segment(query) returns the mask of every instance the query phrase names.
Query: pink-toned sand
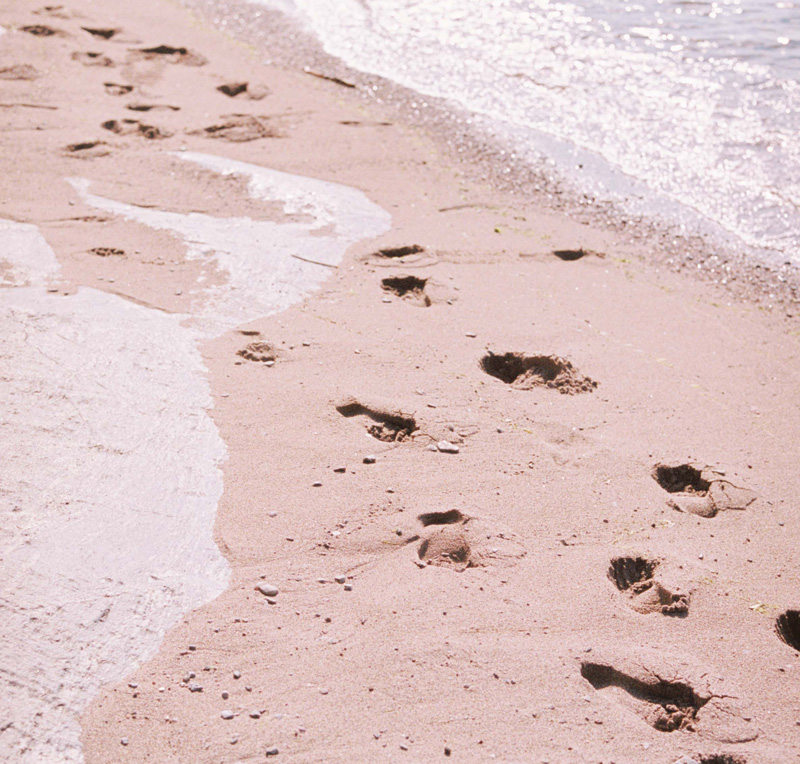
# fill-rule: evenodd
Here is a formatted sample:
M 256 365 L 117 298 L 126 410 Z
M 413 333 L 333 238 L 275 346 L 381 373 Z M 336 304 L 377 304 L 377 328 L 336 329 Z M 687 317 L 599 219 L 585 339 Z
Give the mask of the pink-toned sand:
M 349 89 L 304 73 L 261 65 L 262 55 L 205 26 L 172 3 L 72 0 L 49 13 L 28 2 L 0 5 L 0 67 L 34 67 L 36 78 L 0 80 L 0 218 L 38 225 L 63 267 L 58 287 L 66 295 L 85 284 L 167 312 L 188 313 L 201 267 L 178 237 L 89 207 L 66 178 L 87 177 L 98 195 L 162 210 L 270 220 L 281 210 L 248 197 L 244 181 L 197 168 L 170 154 L 184 148 L 359 188 L 393 217 L 390 232 L 353 246 L 319 291 L 286 311 L 251 321 L 201 344 L 214 398 L 213 419 L 228 449 L 214 539 L 233 571 L 229 589 L 168 631 L 157 655 L 101 691 L 81 716 L 83 753 L 87 763 L 148 762 L 285 762 L 511 762 L 671 764 L 686 754 L 703 763 L 782 764 L 800 759 L 800 653 L 776 634 L 776 618 L 798 606 L 800 362 L 797 325 L 706 284 L 659 269 L 615 237 L 477 183 L 418 129 L 385 121 Z M 688 492 L 670 493 L 652 477 L 656 465 L 687 465 L 670 487 L 696 483 Z M 216 87 L 243 81 L 258 98 L 225 96 Z M 188 53 L 142 55 L 135 50 L 163 44 Z M 397 258 L 379 254 L 382 250 L 415 246 L 418 251 Z M 552 255 L 562 249 L 588 252 L 571 262 Z M 20 30 L 42 24 L 58 32 L 47 37 Z M 121 30 L 107 40 L 81 28 Z M 276 598 L 256 591 L 260 583 L 277 587 Z M 800 625 L 785 630 L 800 648 Z M 178 107 L 131 111 L 134 104 Z M 125 253 L 99 257 L 98 246 Z

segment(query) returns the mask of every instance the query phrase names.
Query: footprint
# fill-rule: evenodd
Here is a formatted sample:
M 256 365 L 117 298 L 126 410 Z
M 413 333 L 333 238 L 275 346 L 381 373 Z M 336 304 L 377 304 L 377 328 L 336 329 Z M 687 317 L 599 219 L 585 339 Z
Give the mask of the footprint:
M 598 655 L 589 660 L 581 660 L 580 672 L 595 690 L 606 694 L 637 715 L 656 730 L 667 733 L 678 731 L 695 732 L 702 736 L 724 743 L 742 743 L 756 739 L 760 732 L 728 681 L 703 667 L 691 665 L 687 662 L 658 650 L 639 650 L 636 657 L 620 653 L 613 658 Z
M 20 65 L 16 65 L 0 68 L 0 79 L 5 80 L 21 80 L 30 81 L 36 79 L 40 76 L 37 70 L 32 66 L 25 64 Z
M 20 30 L 35 36 L 45 37 L 52 36 L 63 36 L 64 32 L 45 25 L 29 25 L 20 27 Z
M 224 122 L 194 131 L 190 131 L 189 135 L 196 135 L 225 140 L 231 142 L 245 142 L 265 138 L 275 138 L 282 137 L 281 133 L 270 124 L 270 117 L 239 114 L 234 114 L 223 117 Z
M 510 564 L 526 555 L 526 550 L 513 534 L 508 532 L 498 532 L 481 519 L 467 516 L 460 511 L 455 509 L 446 511 L 421 513 L 417 519 L 425 528 L 432 527 L 418 545 L 417 550 L 418 564 L 449 567 L 461 572 L 469 568 L 485 566 L 491 564 Z
M 66 146 L 66 151 L 68 155 L 84 159 L 97 158 L 107 156 L 110 152 L 110 148 L 107 143 L 100 141 L 87 141 Z
M 607 664 L 585 661 L 581 665 L 581 674 L 592 686 L 596 691 L 614 687 L 622 690 L 638 703 L 640 716 L 654 729 L 664 732 L 672 732 L 678 730 L 694 731 L 698 713 L 711 698 L 700 697 L 688 682 L 680 680 L 664 680 L 656 674 L 644 673 L 640 676 L 629 675 Z
M 118 248 L 110 247 L 95 247 L 87 250 L 92 254 L 102 257 L 117 256 L 123 256 L 126 254 L 124 250 Z
M 397 258 L 404 257 L 408 255 L 424 253 L 425 249 L 421 246 L 416 244 L 398 247 L 382 249 L 378 250 L 375 254 L 378 256 L 386 258 Z
M 747 760 L 744 756 L 733 754 L 724 753 L 722 754 L 698 754 L 686 755 L 677 760 L 674 764 L 747 764 Z
M 181 107 L 165 104 L 127 104 L 126 109 L 138 112 L 148 112 L 154 110 L 164 110 L 179 111 Z
M 72 60 L 76 61 L 86 66 L 114 67 L 114 63 L 112 59 L 102 53 L 96 52 L 73 52 L 71 55 Z
M 278 357 L 279 351 L 269 343 L 261 341 L 256 341 L 250 343 L 243 348 L 237 351 L 237 355 L 251 361 L 265 364 L 270 366 L 274 364 Z
M 264 86 L 251 86 L 246 82 L 241 82 L 237 83 L 230 83 L 221 85 L 216 88 L 218 91 L 232 98 L 242 95 L 251 100 L 260 100 L 270 93 L 269 89 Z
M 109 120 L 101 124 L 103 128 L 119 135 L 127 135 L 138 134 L 148 139 L 164 139 L 172 136 L 171 132 L 165 131 L 155 126 L 149 125 L 142 123 L 137 120 L 127 119 L 121 120 Z
M 480 367 L 487 373 L 518 389 L 530 389 L 541 386 L 556 389 L 563 394 L 574 394 L 593 391 L 597 387 L 597 383 L 588 377 L 582 377 L 568 360 L 555 356 L 527 356 L 523 354 L 507 352 L 501 355 L 490 352 L 480 360 Z
M 354 399 L 349 399 L 336 406 L 336 410 L 346 418 L 363 417 L 367 420 L 366 425 L 367 432 L 373 437 L 383 442 L 401 442 L 409 439 L 418 429 L 415 417 L 399 412 L 393 412 L 373 407 L 366 406 Z
M 777 617 L 775 625 L 776 631 L 781 640 L 788 645 L 798 651 L 800 651 L 800 611 L 796 610 L 788 610 Z
M 166 45 L 162 45 L 149 48 L 139 49 L 134 52 L 147 59 L 159 59 L 174 64 L 180 64 L 192 66 L 201 66 L 207 64 L 208 60 L 200 54 L 195 53 L 184 47 L 174 47 Z
M 413 303 L 423 307 L 429 307 L 432 303 L 431 299 L 425 292 L 425 288 L 427 283 L 427 279 L 422 279 L 415 276 L 397 276 L 384 278 L 381 283 L 384 291 L 389 292 L 408 300 Z
M 105 92 L 110 95 L 115 96 L 122 96 L 131 93 L 134 89 L 132 85 L 129 85 L 106 82 L 104 84 Z
M 612 559 L 608 570 L 608 577 L 620 591 L 627 595 L 631 608 L 643 614 L 659 612 L 663 614 L 685 616 L 689 609 L 689 595 L 676 593 L 655 578 L 655 573 L 659 565 L 659 561 L 638 557 L 618 557 Z
M 666 492 L 675 495 L 668 502 L 669 506 L 681 512 L 694 514 L 706 518 L 713 518 L 722 510 L 745 510 L 757 497 L 756 493 L 746 488 L 741 488 L 722 478 L 723 473 L 710 468 L 691 464 L 682 464 L 675 466 L 657 464 L 652 471 L 652 476 Z
M 120 29 L 110 28 L 94 28 L 82 27 L 80 28 L 93 36 L 108 40 L 113 37 L 121 31 Z

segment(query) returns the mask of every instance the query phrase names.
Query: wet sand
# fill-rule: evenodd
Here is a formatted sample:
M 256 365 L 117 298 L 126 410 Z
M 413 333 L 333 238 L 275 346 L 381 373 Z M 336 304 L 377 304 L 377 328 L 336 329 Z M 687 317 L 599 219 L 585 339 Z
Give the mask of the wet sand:
M 799 369 L 797 324 L 698 279 L 660 268 L 632 241 L 483 182 L 416 126 L 395 121 L 337 82 L 259 63 L 263 57 L 170 4 L 77 1 L 61 8 L 0 7 L 3 186 L 0 219 L 36 226 L 59 262 L 39 286 L 19 286 L 9 255 L 0 252 L 6 308 L 27 288 L 67 305 L 93 292 L 130 306 L 129 330 L 108 320 L 110 365 L 154 315 L 194 333 L 214 407 L 206 410 L 226 450 L 213 539 L 230 569 L 229 588 L 175 623 L 152 627 L 153 649 L 138 667 L 54 685 L 38 726 L 15 721 L 16 657 L 1 654 L 0 750 L 9 761 L 163 762 L 340 761 L 674 762 L 686 754 L 700 761 L 787 762 L 800 756 L 796 694 L 800 626 L 788 612 L 797 609 L 797 453 Z M 267 199 L 252 192 L 250 175 L 220 173 L 175 154 L 217 156 L 364 192 L 366 209 L 388 212 L 392 226 L 348 237 L 346 216 L 362 202 L 346 201 L 322 221 L 285 186 Z M 281 286 L 233 278 L 224 221 L 248 219 L 266 246 L 289 225 L 299 241 L 274 248 L 305 268 L 318 290 L 293 305 L 269 302 Z M 51 714 L 79 714 L 81 747 L 50 745 Z M 46 493 L 71 469 L 68 458 L 27 480 Z M 21 351 L 2 355 L 2 376 L 11 386 L 26 378 Z M 85 535 L 71 553 L 115 557 L 100 537 Z M 56 662 L 44 651 L 24 675 L 51 672 Z M 117 469 L 107 462 L 99 496 L 105 502 Z M 204 250 L 199 220 L 223 231 Z M 323 263 L 322 240 L 339 239 L 341 252 Z M 192 574 L 208 585 L 218 573 L 199 561 Z M 53 611 L 68 607 L 67 594 L 47 588 Z M 4 501 L 6 528 L 19 528 L 18 511 Z M 182 232 L 152 222 L 159 215 L 186 222 Z M 203 536 L 187 526 L 184 544 L 201 546 Z M 164 412 L 191 410 L 167 396 Z M 161 361 L 178 376 L 187 360 Z M 55 362 L 47 373 L 56 378 L 70 367 Z M 44 308 L 30 301 L 24 309 L 35 318 Z M 15 601 L 5 592 L 2 601 L 9 617 Z

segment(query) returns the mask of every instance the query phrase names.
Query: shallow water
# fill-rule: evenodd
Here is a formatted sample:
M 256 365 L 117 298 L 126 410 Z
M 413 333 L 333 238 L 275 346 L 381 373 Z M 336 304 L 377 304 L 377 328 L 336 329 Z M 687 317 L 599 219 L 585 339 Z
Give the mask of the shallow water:
M 228 567 L 212 540 L 215 511 L 222 492 L 221 462 L 226 450 L 207 411 L 213 403 L 194 332 L 181 327 L 180 318 L 135 305 L 119 297 L 85 287 L 71 297 L 48 293 L 42 285 L 0 288 L 0 399 L 3 403 L 0 458 L 2 462 L 0 568 L 3 639 L 0 645 L 0 716 L 4 729 L 0 741 L 0 759 L 59 764 L 82 761 L 78 715 L 104 683 L 118 680 L 156 650 L 164 633 L 183 613 L 219 595 L 228 583 Z M 3 223 L 4 241 L 21 241 L 14 254 L 18 284 L 35 283 L 58 271 L 55 256 L 33 226 Z M 26 253 L 35 267 L 26 275 L 21 274 Z M 3 250 L 0 260 L 12 260 L 12 252 Z
M 320 39 L 326 51 L 355 68 L 383 76 L 426 95 L 444 97 L 469 110 L 507 145 L 509 165 L 543 156 L 553 161 L 558 173 L 580 191 L 628 205 L 626 209 L 728 236 L 741 248 L 776 259 L 800 261 L 800 2 L 796 0 L 644 0 L 625 4 L 588 0 L 579 3 L 543 0 L 251 0 L 295 15 Z

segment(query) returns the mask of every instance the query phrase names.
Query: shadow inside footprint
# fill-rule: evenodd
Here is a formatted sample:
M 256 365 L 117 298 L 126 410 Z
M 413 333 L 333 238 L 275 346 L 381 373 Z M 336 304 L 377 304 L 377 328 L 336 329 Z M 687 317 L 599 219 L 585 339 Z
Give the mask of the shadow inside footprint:
M 582 258 L 589 253 L 582 249 L 575 250 L 567 249 L 565 250 L 554 250 L 553 253 L 555 256 L 563 261 L 575 261 Z
M 503 355 L 490 352 L 481 359 L 480 364 L 483 371 L 518 389 L 530 389 L 541 386 L 556 389 L 563 394 L 573 394 L 593 391 L 597 387 L 597 383 L 588 377 L 581 376 L 568 360 L 555 356 L 529 356 L 519 353 L 508 352 Z
M 241 95 L 251 100 L 261 100 L 270 92 L 266 87 L 260 86 L 251 87 L 248 82 L 239 82 L 237 83 L 228 83 L 221 85 L 216 88 L 218 91 L 231 98 L 235 98 Z
M 200 54 L 195 53 L 184 47 L 175 47 L 167 45 L 160 45 L 155 47 L 140 49 L 136 52 L 145 58 L 149 59 L 158 58 L 169 63 L 186 65 L 191 66 L 201 66 L 207 64 L 208 60 Z
M 367 421 L 367 431 L 372 437 L 384 442 L 401 442 L 409 439 L 418 428 L 414 417 L 398 412 L 391 412 L 366 406 L 355 400 L 350 399 L 336 406 L 336 410 L 346 418 L 357 417 L 365 417 Z
M 102 257 L 117 256 L 125 256 L 125 251 L 121 249 L 112 247 L 95 247 L 87 250 L 92 254 Z
M 787 610 L 776 618 L 775 628 L 778 635 L 783 642 L 798 651 L 800 651 L 800 611 L 794 610 Z
M 95 37 L 99 37 L 106 40 L 110 39 L 119 33 L 120 29 L 110 28 L 95 28 L 81 27 L 82 30 Z
M 413 254 L 417 254 L 425 252 L 424 247 L 414 244 L 415 245 L 410 245 L 393 248 L 380 249 L 376 254 L 381 257 L 388 258 L 398 258 Z
M 667 503 L 674 509 L 707 518 L 715 517 L 721 510 L 744 510 L 758 497 L 753 491 L 736 486 L 729 481 L 722 479 L 721 474 L 707 467 L 700 467 L 690 464 L 682 464 L 675 466 L 657 464 L 652 471 L 652 476 L 664 490 L 673 496 Z
M 424 307 L 429 307 L 432 303 L 431 299 L 425 292 L 425 288 L 427 283 L 427 279 L 422 279 L 415 276 L 397 276 L 384 278 L 381 283 L 384 291 L 389 292 Z
M 607 575 L 618 589 L 628 596 L 630 606 L 639 613 L 652 613 L 659 612 L 666 615 L 686 616 L 689 609 L 689 599 L 687 595 L 673 592 L 656 579 L 655 574 L 660 562 L 640 557 L 616 557 L 611 560 Z
M 693 493 L 700 496 L 705 496 L 711 484 L 708 480 L 704 479 L 700 470 L 689 464 L 682 464 L 675 467 L 662 464 L 657 464 L 653 471 L 653 477 L 666 492 L 673 493 Z
M 86 159 L 98 158 L 109 155 L 110 151 L 108 144 L 102 141 L 87 141 L 68 145 L 66 148 L 68 155 L 79 158 Z
M 455 509 L 447 511 L 422 513 L 417 518 L 420 523 L 425 527 L 432 525 L 445 525 L 465 522 L 467 518 L 458 510 Z
M 628 675 L 607 664 L 588 662 L 581 663 L 581 674 L 597 691 L 613 687 L 622 689 L 635 700 L 639 702 L 643 717 L 654 729 L 664 732 L 672 732 L 678 730 L 694 731 L 697 714 L 710 698 L 701 698 L 687 682 L 666 680 L 654 675 L 643 678 Z
M 117 96 L 122 96 L 131 93 L 133 89 L 133 85 L 129 85 L 106 82 L 104 85 L 105 92 L 110 95 Z
M 86 66 L 112 67 L 114 64 L 113 60 L 109 57 L 99 52 L 73 52 L 71 55 L 72 60 L 76 61 Z

